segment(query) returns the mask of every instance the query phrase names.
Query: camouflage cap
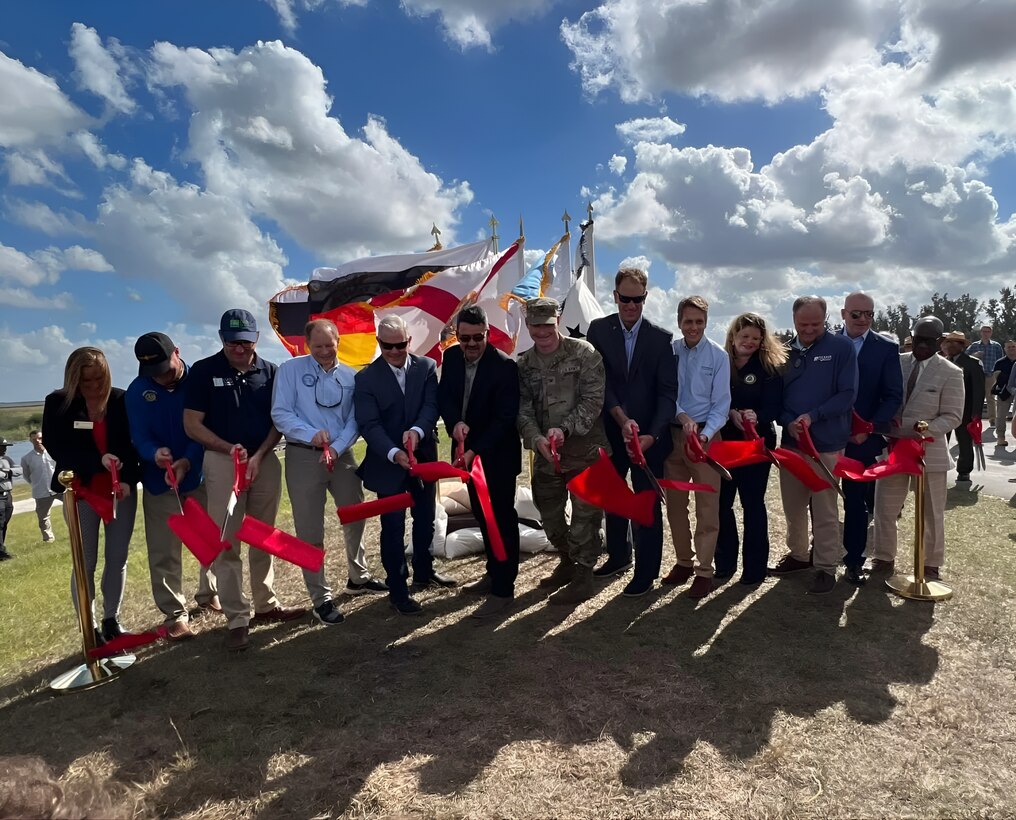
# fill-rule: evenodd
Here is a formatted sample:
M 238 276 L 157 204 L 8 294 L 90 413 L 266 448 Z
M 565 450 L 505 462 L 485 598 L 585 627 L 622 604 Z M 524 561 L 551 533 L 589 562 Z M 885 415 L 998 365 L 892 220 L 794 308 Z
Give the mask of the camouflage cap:
M 531 299 L 526 302 L 526 323 L 530 325 L 552 324 L 556 324 L 559 314 L 559 304 L 555 299 L 544 297 Z

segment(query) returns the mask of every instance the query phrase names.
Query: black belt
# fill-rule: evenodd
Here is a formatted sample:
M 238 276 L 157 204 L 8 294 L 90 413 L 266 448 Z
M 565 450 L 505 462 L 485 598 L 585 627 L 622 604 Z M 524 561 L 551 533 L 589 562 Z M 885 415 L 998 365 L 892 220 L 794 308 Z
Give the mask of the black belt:
M 669 424 L 674 428 L 683 428 L 683 424 L 677 421 L 673 421 Z M 695 422 L 700 428 L 705 427 L 706 421 L 697 421 Z
M 321 452 L 323 451 L 323 447 L 316 446 L 294 441 L 287 441 L 287 447 L 295 447 L 308 450 Z

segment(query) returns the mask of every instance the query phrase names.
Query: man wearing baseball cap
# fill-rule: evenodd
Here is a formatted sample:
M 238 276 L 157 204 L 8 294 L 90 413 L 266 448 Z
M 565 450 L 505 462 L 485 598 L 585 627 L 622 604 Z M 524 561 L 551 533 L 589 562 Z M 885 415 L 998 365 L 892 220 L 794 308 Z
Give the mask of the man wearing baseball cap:
M 4 438 L 0 436 L 0 561 L 8 560 L 13 557 L 6 549 L 6 536 L 8 525 L 13 514 L 13 501 L 12 496 L 13 478 L 20 476 L 22 471 L 7 454 L 7 449 L 10 443 Z
M 245 514 L 274 527 L 281 495 L 281 465 L 273 449 L 281 437 L 271 418 L 272 394 L 277 366 L 255 353 L 259 334 L 254 316 L 244 309 L 228 309 L 221 317 L 219 334 L 224 347 L 219 352 L 194 364 L 185 397 L 184 425 L 187 435 L 205 447 L 204 471 L 209 513 L 217 522 L 225 520 L 234 481 L 234 451 L 245 465 L 249 488 L 241 494 L 224 531 L 234 548 L 221 552 L 214 565 L 220 599 L 228 621 L 227 650 L 244 651 L 249 645 L 248 625 L 292 620 L 305 614 L 307 609 L 282 607 L 274 591 L 274 568 L 271 554 L 255 548 L 248 552 L 249 570 L 255 614 L 251 619 L 250 602 L 243 592 L 243 570 L 240 546 L 234 536 Z
M 964 407 L 960 423 L 955 430 L 959 450 L 956 467 L 957 473 L 957 482 L 968 482 L 974 465 L 973 440 L 966 426 L 975 418 L 980 421 L 984 398 L 984 373 L 980 361 L 965 352 L 969 341 L 963 331 L 953 330 L 941 337 L 941 355 L 962 369 L 965 391 Z
M 153 596 L 157 606 L 164 615 L 170 640 L 182 640 L 193 637 L 183 587 L 181 542 L 168 526 L 169 516 L 180 511 L 177 496 L 171 489 L 168 472 L 171 468 L 179 487 L 180 498 L 193 497 L 204 506 L 206 501 L 202 478 L 203 448 L 187 436 L 183 424 L 185 386 L 191 370 L 182 360 L 172 339 L 164 333 L 150 332 L 136 340 L 135 353 L 139 363 L 139 373 L 126 392 L 126 402 L 132 440 L 141 460 L 145 528 Z M 201 567 L 195 600 L 201 609 L 221 612 L 211 567 Z

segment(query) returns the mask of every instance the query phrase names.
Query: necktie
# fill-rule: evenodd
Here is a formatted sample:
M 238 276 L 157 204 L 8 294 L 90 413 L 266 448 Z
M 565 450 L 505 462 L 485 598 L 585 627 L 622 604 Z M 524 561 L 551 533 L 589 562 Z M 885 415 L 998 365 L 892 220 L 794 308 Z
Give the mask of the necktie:
M 921 363 L 915 361 L 913 364 L 910 376 L 909 376 L 906 388 L 906 394 L 905 403 L 909 401 L 910 396 L 917 382 Z
M 396 370 L 396 377 L 401 390 L 405 395 L 406 389 L 406 372 L 404 367 Z

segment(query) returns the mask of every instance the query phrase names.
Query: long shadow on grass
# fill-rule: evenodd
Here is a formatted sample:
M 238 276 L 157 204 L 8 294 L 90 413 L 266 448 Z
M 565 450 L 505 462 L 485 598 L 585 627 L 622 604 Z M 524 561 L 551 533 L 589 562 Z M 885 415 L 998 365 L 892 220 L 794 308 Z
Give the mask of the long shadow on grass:
M 413 810 L 413 794 L 454 795 L 498 768 L 507 745 L 530 742 L 568 748 L 612 739 L 623 752 L 618 777 L 630 788 L 645 789 L 672 780 L 698 742 L 710 743 L 730 758 L 748 758 L 768 746 L 778 714 L 809 717 L 840 703 L 860 723 L 885 721 L 894 707 L 890 685 L 927 683 L 937 669 L 937 653 L 920 641 L 934 618 L 931 605 L 896 605 L 874 584 L 856 594 L 844 585 L 820 600 L 803 596 L 804 579 L 770 582 L 758 592 L 732 584 L 698 605 L 682 591 L 665 590 L 636 600 L 621 598 L 619 581 L 578 612 L 543 605 L 544 592 L 532 589 L 543 567 L 536 562 L 522 582 L 513 616 L 495 625 L 463 617 L 473 602 L 460 595 L 428 594 L 425 619 L 396 618 L 380 600 L 361 607 L 339 628 L 282 625 L 254 631 L 254 647 L 242 657 L 228 657 L 221 647 L 221 630 L 187 644 L 151 651 L 120 680 L 96 690 L 60 698 L 38 694 L 6 708 L 0 753 L 37 754 L 61 770 L 90 751 L 103 750 L 113 762 L 120 783 L 147 783 L 147 812 L 176 815 L 213 803 L 251 804 L 257 817 L 278 817 Z M 369 787 L 381 778 L 387 792 Z

